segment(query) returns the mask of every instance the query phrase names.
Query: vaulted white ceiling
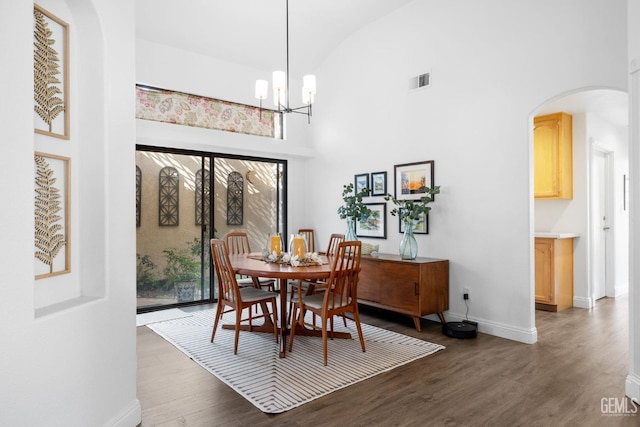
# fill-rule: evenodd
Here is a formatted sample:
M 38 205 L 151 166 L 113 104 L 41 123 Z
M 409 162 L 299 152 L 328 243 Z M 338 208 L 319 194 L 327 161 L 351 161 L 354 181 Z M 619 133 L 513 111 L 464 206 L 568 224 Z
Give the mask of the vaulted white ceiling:
M 286 69 L 286 0 L 136 0 L 136 34 L 139 38 L 215 57 L 219 59 L 263 70 Z M 332 50 L 351 34 L 370 23 L 414 0 L 289 0 L 289 25 L 290 69 L 292 74 L 302 75 L 313 72 Z
M 218 59 L 265 71 L 284 70 L 286 66 L 286 0 L 136 0 L 136 34 L 138 38 L 214 57 Z M 299 76 L 314 72 L 324 59 L 350 35 L 369 24 L 415 0 L 289 0 L 289 41 L 291 74 Z M 605 90 L 598 90 L 575 94 L 548 105 L 542 112 L 561 109 L 571 113 L 592 112 L 618 125 L 625 126 L 627 122 L 627 94 Z

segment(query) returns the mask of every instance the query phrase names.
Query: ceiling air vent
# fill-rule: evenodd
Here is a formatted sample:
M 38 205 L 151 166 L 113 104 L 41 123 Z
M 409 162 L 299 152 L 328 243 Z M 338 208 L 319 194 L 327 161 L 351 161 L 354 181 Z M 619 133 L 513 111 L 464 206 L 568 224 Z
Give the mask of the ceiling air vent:
M 411 90 L 420 89 L 425 87 L 429 87 L 431 83 L 431 73 L 429 72 L 430 73 L 425 73 L 417 76 L 410 79 L 410 88 Z

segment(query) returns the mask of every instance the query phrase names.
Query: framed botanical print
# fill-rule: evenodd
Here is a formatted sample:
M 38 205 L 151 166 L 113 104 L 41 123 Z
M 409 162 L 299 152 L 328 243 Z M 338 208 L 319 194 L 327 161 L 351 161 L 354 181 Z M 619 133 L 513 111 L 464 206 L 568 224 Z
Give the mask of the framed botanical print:
M 35 3 L 34 9 L 34 132 L 64 139 L 69 139 L 69 33 L 68 24 Z
M 360 219 L 360 220 L 356 222 L 356 235 L 359 237 L 382 238 L 386 238 L 386 203 L 366 203 L 366 206 L 372 211 L 369 215 Z
M 35 246 L 34 250 L 35 264 L 35 278 L 37 279 L 71 272 L 70 271 L 70 158 L 37 152 L 34 156 L 34 182 L 35 186 L 34 203 Z
M 383 172 L 375 172 L 371 173 L 371 196 L 383 196 L 387 194 L 387 172 L 385 171 Z
M 394 165 L 395 185 L 395 198 L 398 200 L 406 200 L 417 199 L 427 194 L 424 188 L 432 188 L 434 185 L 434 160 L 421 162 Z M 433 200 L 436 196 L 431 196 Z

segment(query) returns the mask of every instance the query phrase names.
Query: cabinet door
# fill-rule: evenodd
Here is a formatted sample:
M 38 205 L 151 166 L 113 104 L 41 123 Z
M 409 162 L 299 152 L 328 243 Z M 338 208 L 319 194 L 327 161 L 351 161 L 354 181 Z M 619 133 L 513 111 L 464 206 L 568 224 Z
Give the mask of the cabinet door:
M 553 244 L 551 239 L 535 239 L 535 301 L 537 302 L 555 304 L 553 272 Z
M 418 265 L 391 263 L 381 262 L 379 271 L 380 275 L 381 285 L 380 294 L 381 302 L 388 306 L 393 307 L 399 311 L 407 313 L 419 313 L 419 272 Z
M 374 260 L 370 260 L 363 257 L 361 261 L 361 269 L 359 276 L 357 292 L 357 296 L 359 300 L 365 300 L 377 303 L 381 302 L 380 290 L 382 286 L 381 285 L 385 283 L 380 276 L 380 270 L 378 266 L 380 263 Z
M 559 167 L 559 145 L 560 141 L 559 122 L 557 118 L 552 117 L 545 119 L 535 120 L 534 125 L 534 197 L 541 198 L 551 198 L 560 196 Z

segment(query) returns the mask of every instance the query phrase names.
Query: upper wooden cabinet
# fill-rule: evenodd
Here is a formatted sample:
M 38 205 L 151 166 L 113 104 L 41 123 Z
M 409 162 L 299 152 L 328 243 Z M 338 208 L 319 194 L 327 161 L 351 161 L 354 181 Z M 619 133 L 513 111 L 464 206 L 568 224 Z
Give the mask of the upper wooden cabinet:
M 573 199 L 572 145 L 572 116 L 566 113 L 555 113 L 534 118 L 534 197 L 544 199 Z

